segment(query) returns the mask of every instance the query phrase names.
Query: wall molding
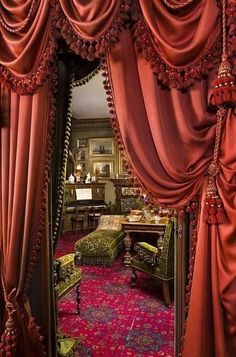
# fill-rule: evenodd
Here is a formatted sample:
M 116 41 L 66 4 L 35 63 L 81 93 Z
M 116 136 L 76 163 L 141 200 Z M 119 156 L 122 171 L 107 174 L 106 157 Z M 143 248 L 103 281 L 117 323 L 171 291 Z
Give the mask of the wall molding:
M 72 118 L 72 130 L 74 131 L 80 130 L 85 130 L 104 129 L 111 129 L 110 120 L 109 118 L 94 118 L 78 119 Z

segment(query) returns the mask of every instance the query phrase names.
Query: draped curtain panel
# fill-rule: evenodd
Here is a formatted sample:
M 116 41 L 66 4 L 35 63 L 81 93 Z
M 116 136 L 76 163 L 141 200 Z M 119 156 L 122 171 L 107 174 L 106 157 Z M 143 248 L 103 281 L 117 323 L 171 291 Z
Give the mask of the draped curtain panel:
M 33 1 L 8 2 L 3 0 L 0 5 L 0 81 L 1 85 L 0 100 L 1 111 L 0 128 L 0 212 L 1 280 L 5 303 L 5 313 L 4 319 L 6 323 L 1 335 L 0 352 L 1 356 L 40 356 L 45 354 L 45 350 L 42 333 L 46 335 L 46 329 L 41 333 L 34 318 L 32 308 L 41 309 L 41 322 L 46 326 L 44 321 L 49 302 L 43 304 L 43 299 L 31 306 L 29 296 L 32 295 L 30 289 L 30 283 L 33 273 L 36 267 L 38 276 L 42 275 L 34 292 L 38 296 L 42 296 L 43 286 L 47 287 L 46 275 L 43 266 L 48 266 L 46 261 L 42 267 L 36 266 L 42 238 L 44 247 L 48 245 L 45 223 L 45 216 L 47 188 L 47 180 L 49 165 L 52 129 L 55 112 L 53 108 L 52 85 L 54 80 L 52 66 L 48 64 L 53 58 L 56 45 L 56 34 L 52 27 L 53 18 L 50 14 L 51 9 L 48 1 Z M 45 249 L 41 262 L 48 257 L 47 249 Z
M 1 133 L 1 248 L 3 252 L 2 273 L 6 288 L 5 295 L 6 301 L 20 297 L 27 281 L 27 270 L 32 268 L 31 261 L 37 257 L 34 243 L 37 235 L 36 221 L 40 219 L 39 207 L 46 198 L 39 189 L 43 176 L 43 164 L 47 164 L 46 138 L 51 137 L 48 126 L 50 101 L 46 100 L 49 92 L 48 76 L 52 80 L 50 69 L 57 46 L 56 39 L 62 36 L 72 51 L 90 61 L 101 57 L 106 92 L 113 130 L 122 153 L 128 158 L 128 166 L 135 184 L 139 185 L 151 204 L 166 205 L 182 209 L 191 200 L 198 209 L 199 217 L 193 224 L 197 237 L 196 247 L 193 251 L 187 297 L 188 316 L 185 327 L 185 336 L 181 352 L 183 356 L 236 356 L 235 265 L 234 239 L 235 233 L 235 152 L 234 143 L 236 119 L 230 107 L 236 102 L 235 71 L 236 33 L 235 24 L 236 2 L 232 0 L 151 0 L 99 0 L 91 3 L 80 0 L 20 0 L 16 4 L 6 0 L 0 3 L 0 65 L 2 126 Z M 13 278 L 12 261 L 17 261 L 20 267 Z M 16 231 L 16 213 L 20 210 L 22 215 L 17 217 L 20 230 Z M 33 136 L 36 129 L 41 133 L 38 138 Z M 224 65 L 218 73 L 218 67 L 222 60 Z M 34 179 L 35 171 L 40 176 L 38 181 Z M 40 168 L 35 170 L 35 157 Z M 19 135 L 25 131 L 25 141 Z M 40 140 L 40 151 L 36 146 Z M 29 222 L 34 213 L 34 220 Z M 13 343 L 9 348 L 14 349 Z
M 215 76 L 215 71 L 211 72 L 208 79 L 197 83 L 184 94 L 175 89 L 167 90 L 160 89 L 156 84 L 156 79 L 148 63 L 136 55 L 132 47 L 131 37 L 127 33 L 123 33 L 116 47 L 110 54 L 108 59 L 114 102 L 118 118 L 121 137 L 134 173 L 142 181 L 146 192 L 150 192 L 157 203 L 176 206 L 182 205 L 199 191 L 203 192 L 204 202 L 206 187 L 206 180 L 204 174 L 212 157 L 215 133 L 216 114 L 208 110 L 207 94 L 209 89 L 209 84 Z M 236 352 L 235 317 L 235 309 L 234 302 L 236 291 L 236 255 L 231 246 L 235 232 L 236 207 L 235 186 L 235 146 L 232 142 L 236 128 L 235 117 L 231 110 L 225 124 L 225 133 L 222 141 L 221 174 L 219 181 L 220 194 L 227 212 L 227 221 L 222 225 L 210 227 L 200 216 L 198 230 L 198 239 L 185 337 L 183 356 L 231 356 Z M 116 61 L 122 56 L 122 60 Z
M 207 101 L 208 81 L 201 81 L 184 94 L 176 90 L 164 90 L 157 86 L 156 79 L 148 63 L 136 55 L 132 45 L 132 39 L 129 34 L 124 32 L 119 43 L 109 56 L 108 62 L 113 91 L 115 106 L 122 138 L 129 160 L 136 176 L 138 176 L 146 191 L 151 193 L 152 197 L 161 205 L 180 206 L 187 202 L 201 187 L 206 167 L 211 159 L 215 132 L 215 114 L 207 112 Z M 181 151 L 185 155 L 180 155 Z
M 4 122 L 1 129 L 0 144 L 1 159 L 0 160 L 1 184 L 0 188 L 1 198 L 1 275 L 7 313 L 6 318 L 8 322 L 5 333 L 2 337 L 3 344 L 1 352 L 4 356 L 4 351 L 11 351 L 10 344 L 19 343 L 18 355 L 38 356 L 42 354 L 41 338 L 31 313 L 28 297 L 29 285 L 41 245 L 41 239 L 44 229 L 44 222 L 45 210 L 43 200 L 46 196 L 45 185 L 45 161 L 48 143 L 47 136 L 49 132 L 50 108 L 50 89 L 48 79 L 41 88 L 32 96 L 20 96 L 1 85 L 1 109 Z M 8 347 L 6 335 L 10 335 L 12 340 Z M 20 334 L 14 334 L 15 327 Z

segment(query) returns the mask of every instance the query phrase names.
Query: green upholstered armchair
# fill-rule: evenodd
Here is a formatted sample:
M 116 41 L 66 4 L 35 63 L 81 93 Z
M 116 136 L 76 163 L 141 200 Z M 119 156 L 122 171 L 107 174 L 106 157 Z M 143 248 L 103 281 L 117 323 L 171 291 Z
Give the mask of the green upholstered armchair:
M 80 309 L 80 290 L 81 274 L 81 270 L 75 266 L 76 254 L 72 253 L 60 257 L 54 260 L 54 287 L 55 293 L 56 303 L 69 293 L 72 289 L 76 288 L 77 296 L 76 298 L 77 302 L 77 312 L 79 315 Z M 74 338 L 62 333 L 58 332 L 57 337 L 57 348 L 58 356 L 63 357 L 73 357 L 77 356 L 77 349 L 80 342 L 80 338 Z
M 166 306 L 170 306 L 170 301 L 169 284 L 174 278 L 174 219 L 167 218 L 167 222 L 164 236 L 162 241 L 157 241 L 157 245 L 156 247 L 145 242 L 137 242 L 134 247 L 135 255 L 131 259 L 131 263 L 130 265 L 132 270 L 131 281 L 131 285 L 135 286 L 137 279 L 137 275 L 136 271 L 140 271 L 145 273 L 156 279 L 161 280 L 163 285 L 163 292 L 164 302 Z
M 54 285 L 56 301 L 58 302 L 60 300 L 66 295 L 74 288 L 76 287 L 77 295 L 77 311 L 79 315 L 80 309 L 80 290 L 81 274 L 81 270 L 75 266 L 75 260 L 77 256 L 73 252 L 72 254 L 68 254 L 60 257 L 54 260 Z

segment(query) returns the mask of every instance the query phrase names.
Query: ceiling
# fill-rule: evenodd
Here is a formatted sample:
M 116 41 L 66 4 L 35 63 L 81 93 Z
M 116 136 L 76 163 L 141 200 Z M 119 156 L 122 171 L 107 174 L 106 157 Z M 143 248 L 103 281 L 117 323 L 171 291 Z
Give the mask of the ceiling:
M 72 97 L 72 116 L 77 119 L 84 119 L 105 118 L 109 118 L 109 112 L 106 99 L 106 95 L 105 90 L 103 86 L 103 79 L 101 71 L 93 77 L 84 85 L 73 88 Z

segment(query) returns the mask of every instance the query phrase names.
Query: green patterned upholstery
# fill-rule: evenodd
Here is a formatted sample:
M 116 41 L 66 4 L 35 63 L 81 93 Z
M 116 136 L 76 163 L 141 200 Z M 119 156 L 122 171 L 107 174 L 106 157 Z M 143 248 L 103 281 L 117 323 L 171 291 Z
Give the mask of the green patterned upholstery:
M 124 235 L 123 231 L 105 230 L 99 230 L 97 229 L 75 243 L 75 251 L 80 254 L 80 259 L 78 259 L 78 263 L 84 265 L 106 265 L 111 266 L 122 247 Z
M 139 242 L 134 244 L 134 249 L 137 253 L 137 257 L 139 261 L 150 264 L 153 266 L 154 265 L 158 262 L 160 255 L 160 250 L 157 248 L 145 242 Z
M 60 300 L 60 297 L 64 295 L 68 290 L 74 286 L 75 286 L 75 284 L 81 280 L 81 270 L 75 267 L 70 275 L 65 277 L 63 281 L 62 279 L 58 284 L 58 297 Z
M 123 217 L 122 215 L 102 215 L 99 224 L 96 230 L 90 233 L 75 243 L 75 250 L 79 257 L 77 261 L 79 264 L 86 265 L 104 265 L 111 266 L 117 256 L 123 245 L 124 232 L 121 231 L 121 227 L 120 222 Z
M 65 334 L 58 334 L 57 337 L 58 355 L 58 356 L 63 357 L 74 357 L 78 356 L 78 352 L 77 351 L 80 341 L 78 338 L 74 338 L 70 337 Z
M 65 279 L 65 277 L 69 276 L 72 272 L 74 268 L 75 264 L 74 260 L 75 256 L 75 254 L 73 253 L 58 257 L 57 260 L 60 264 L 59 271 L 59 279 Z
M 77 302 L 77 311 L 79 314 L 80 308 L 80 294 L 81 270 L 75 266 L 75 260 L 77 256 L 73 253 L 71 253 L 60 257 L 54 260 L 54 286 L 56 301 L 58 301 L 68 294 L 72 289 L 76 288 L 77 294 L 76 298 Z
M 136 282 L 137 277 L 136 270 L 144 272 L 150 275 L 155 278 L 162 280 L 164 283 L 168 284 L 169 281 L 174 279 L 174 228 L 173 230 L 174 222 L 170 219 L 166 227 L 162 245 L 162 247 L 160 248 L 155 247 L 145 242 L 138 242 L 135 247 L 136 255 L 131 258 L 131 266 L 133 273 L 131 277 L 132 285 L 134 286 Z M 169 305 L 169 286 L 164 284 L 164 298 L 167 305 Z

